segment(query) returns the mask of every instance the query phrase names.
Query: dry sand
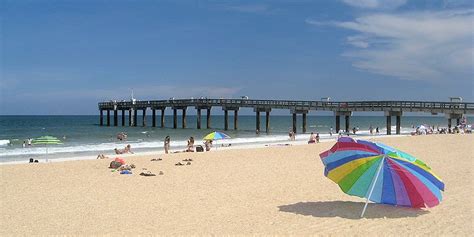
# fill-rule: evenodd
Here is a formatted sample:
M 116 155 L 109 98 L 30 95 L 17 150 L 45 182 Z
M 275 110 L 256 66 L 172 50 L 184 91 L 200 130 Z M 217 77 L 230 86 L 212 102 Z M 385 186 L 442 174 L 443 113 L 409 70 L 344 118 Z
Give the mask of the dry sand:
M 4 165 L 0 167 L 1 182 L 0 235 L 25 235 L 76 234 L 95 235 L 180 234 L 225 234 L 362 235 L 473 235 L 473 183 L 474 135 L 430 135 L 430 136 L 381 138 L 377 139 L 409 153 L 428 163 L 447 185 L 441 205 L 429 210 L 417 210 L 377 204 L 370 204 L 364 219 L 358 218 L 365 200 L 344 194 L 339 187 L 323 175 L 323 166 L 317 154 L 332 146 L 333 142 L 287 147 L 272 147 L 257 149 L 217 151 L 206 153 L 158 155 L 145 157 L 136 155 L 126 160 L 137 165 L 133 175 L 121 175 L 108 169 L 109 160 L 89 160 L 42 164 Z M 163 170 L 164 176 L 144 177 L 137 175 L 143 166 L 156 173 Z M 174 166 L 176 162 L 188 158 L 195 160 L 188 166 Z M 164 161 L 150 162 L 151 158 L 161 157 Z

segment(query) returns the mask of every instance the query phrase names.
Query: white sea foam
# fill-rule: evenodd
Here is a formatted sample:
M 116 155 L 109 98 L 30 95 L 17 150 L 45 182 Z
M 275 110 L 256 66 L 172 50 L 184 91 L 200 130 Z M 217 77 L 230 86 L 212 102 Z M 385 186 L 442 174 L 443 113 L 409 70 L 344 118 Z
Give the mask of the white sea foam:
M 0 157 L 23 156 L 33 156 L 37 155 L 41 156 L 46 154 L 46 152 L 50 155 L 71 153 L 71 155 L 90 152 L 105 153 L 112 153 L 114 148 L 123 148 L 127 144 L 131 144 L 133 150 L 147 150 L 154 149 L 161 150 L 163 147 L 163 141 L 161 140 L 150 141 L 138 140 L 139 141 L 119 142 L 112 142 L 96 144 L 87 144 L 67 145 L 67 143 L 63 145 L 56 145 L 36 147 L 19 148 L 7 149 L 3 148 L 0 153 Z M 231 144 L 235 146 L 249 145 L 254 144 L 258 146 L 264 144 L 284 143 L 289 142 L 288 135 L 261 135 L 254 137 L 245 137 L 220 140 L 214 142 L 214 146 L 221 146 L 221 144 Z M 186 140 L 172 140 L 171 145 L 171 149 L 184 149 L 187 143 Z M 309 134 L 296 134 L 296 141 L 302 143 L 306 142 L 309 138 Z M 320 134 L 321 140 L 332 140 L 337 138 L 337 134 L 330 135 L 328 134 Z M 370 136 L 369 130 L 362 130 L 357 132 L 356 136 Z M 402 134 L 409 134 L 412 130 L 402 129 Z M 202 141 L 196 141 L 194 145 L 202 145 Z M 384 134 L 386 130 L 380 130 L 380 134 Z M 9 140 L 0 140 L 1 141 L 5 141 L 9 142 Z
M 10 144 L 10 140 L 0 140 L 0 146 L 6 146 Z

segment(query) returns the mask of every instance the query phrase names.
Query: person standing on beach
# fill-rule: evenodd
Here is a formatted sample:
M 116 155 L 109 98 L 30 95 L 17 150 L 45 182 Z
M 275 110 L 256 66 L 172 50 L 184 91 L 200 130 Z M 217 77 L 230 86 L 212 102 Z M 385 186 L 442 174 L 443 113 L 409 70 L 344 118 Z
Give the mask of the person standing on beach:
M 169 153 L 170 143 L 170 136 L 166 136 L 164 142 L 164 146 L 165 154 L 168 154 Z
M 333 133 L 333 127 L 331 125 L 330 130 L 330 132 L 329 133 L 331 137 Z
M 319 133 L 317 133 L 315 139 L 316 139 L 316 143 L 319 143 L 320 141 L 320 137 Z
M 379 132 L 379 127 L 376 127 L 376 133 L 378 136 Z
M 373 135 L 373 128 L 371 124 L 369 128 L 370 134 L 371 135 Z
M 187 142 L 187 148 L 186 152 L 194 152 L 194 138 L 192 137 L 190 137 Z
M 312 131 L 309 139 L 308 144 L 316 143 L 316 138 L 313 132 Z
M 290 141 L 293 141 L 294 133 L 291 129 L 289 132 L 289 137 Z

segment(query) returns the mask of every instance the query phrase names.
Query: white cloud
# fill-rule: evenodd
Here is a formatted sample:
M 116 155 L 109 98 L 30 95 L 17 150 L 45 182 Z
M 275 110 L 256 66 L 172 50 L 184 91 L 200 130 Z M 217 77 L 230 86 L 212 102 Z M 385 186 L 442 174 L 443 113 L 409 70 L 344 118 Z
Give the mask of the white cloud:
M 352 58 L 354 67 L 374 73 L 398 77 L 402 79 L 413 80 L 439 81 L 444 80 L 472 80 L 474 67 L 473 60 L 474 54 L 473 35 L 474 9 L 466 10 L 427 12 L 417 12 L 393 14 L 373 14 L 360 17 L 353 21 L 343 22 L 329 22 L 328 24 L 358 32 L 359 33 L 347 38 L 347 43 L 358 48 L 346 51 L 343 55 Z M 312 24 L 310 20 L 306 22 Z M 313 25 L 322 25 L 318 23 Z
M 347 43 L 359 48 L 368 48 L 369 46 L 368 37 L 366 37 L 362 35 L 358 35 L 354 36 L 351 36 L 347 37 Z
M 343 0 L 343 2 L 351 6 L 360 8 L 375 9 L 394 9 L 399 7 L 403 5 L 408 1 L 406 0 Z

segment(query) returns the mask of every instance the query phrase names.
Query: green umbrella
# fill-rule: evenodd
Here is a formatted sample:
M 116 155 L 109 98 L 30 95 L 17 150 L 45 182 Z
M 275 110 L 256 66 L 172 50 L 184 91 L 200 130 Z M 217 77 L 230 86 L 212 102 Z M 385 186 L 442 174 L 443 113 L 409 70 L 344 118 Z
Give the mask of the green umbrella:
M 52 145 L 61 144 L 63 143 L 57 138 L 52 136 L 44 136 L 37 138 L 32 141 L 32 144 L 37 145 L 46 145 L 46 154 L 48 154 L 48 145 Z M 48 161 L 47 157 L 46 160 L 47 161 Z

